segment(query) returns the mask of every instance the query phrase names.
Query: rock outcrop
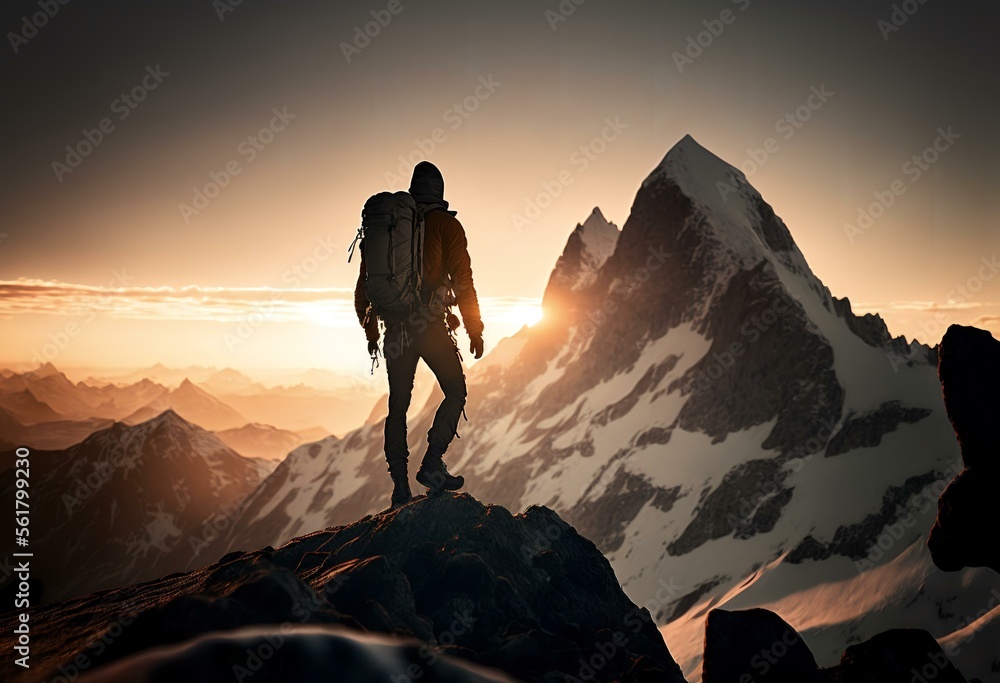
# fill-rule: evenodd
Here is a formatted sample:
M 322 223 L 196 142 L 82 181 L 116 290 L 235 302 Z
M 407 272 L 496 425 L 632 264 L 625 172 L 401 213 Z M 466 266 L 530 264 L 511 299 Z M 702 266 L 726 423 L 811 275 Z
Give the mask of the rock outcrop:
M 997 503 L 997 490 L 1000 485 L 1000 445 L 996 432 L 1000 408 L 1000 344 L 989 332 L 977 328 L 951 325 L 941 343 L 938 373 L 942 384 L 945 406 L 959 442 L 965 467 L 943 492 L 939 500 L 937 520 L 929 535 L 928 546 L 936 565 L 944 571 L 957 571 L 965 567 L 989 567 L 1000 573 L 1000 510 Z
M 705 653 L 702 683 L 910 683 L 933 680 L 937 683 L 967 683 L 929 632 L 917 629 L 895 629 L 884 632 L 845 650 L 838 666 L 821 669 L 799 633 L 777 615 L 765 609 L 754 609 L 732 612 L 717 609 L 710 613 L 706 622 Z
M 33 669 L 51 674 L 57 665 L 87 673 L 157 646 L 177 646 L 181 660 L 202 646 L 191 642 L 209 633 L 256 627 L 257 645 L 300 625 L 336 626 L 421 640 L 425 660 L 447 655 L 502 671 L 522 681 L 564 681 L 569 679 L 684 681 L 648 611 L 633 604 L 624 594 L 610 565 L 593 544 L 545 507 L 532 507 L 518 516 L 501 507 L 484 505 L 465 493 L 419 498 L 406 506 L 300 537 L 278 548 L 231 553 L 203 569 L 45 606 L 32 613 Z M 226 667 L 245 666 L 246 648 L 233 647 L 233 639 L 210 648 Z M 137 671 L 163 670 L 172 663 L 145 661 Z M 13 633 L 12 614 L 0 619 L 3 634 Z M 306 647 L 302 635 L 288 651 Z

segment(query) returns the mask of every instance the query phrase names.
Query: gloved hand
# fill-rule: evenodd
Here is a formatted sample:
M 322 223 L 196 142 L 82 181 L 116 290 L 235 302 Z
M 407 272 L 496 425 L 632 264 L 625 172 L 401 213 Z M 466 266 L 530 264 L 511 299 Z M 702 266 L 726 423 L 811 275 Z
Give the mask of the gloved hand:
M 476 359 L 482 358 L 484 347 L 484 343 L 481 335 L 470 335 L 470 351 Z
M 379 349 L 379 342 L 376 338 L 376 340 L 368 340 L 368 349 L 369 355 L 373 358 L 377 356 Z

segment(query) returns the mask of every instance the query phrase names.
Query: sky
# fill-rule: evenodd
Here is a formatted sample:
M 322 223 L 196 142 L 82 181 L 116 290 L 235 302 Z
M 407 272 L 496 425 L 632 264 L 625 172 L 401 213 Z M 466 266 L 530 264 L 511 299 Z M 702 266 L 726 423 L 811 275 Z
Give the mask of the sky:
M 0 363 L 102 366 L 318 367 L 368 376 L 367 350 L 349 301 L 358 265 L 345 260 L 365 199 L 377 191 L 405 189 L 414 162 L 429 158 L 445 175 L 447 197 L 465 227 L 486 325 L 486 347 L 538 318 L 544 285 L 572 229 L 596 207 L 621 227 L 641 181 L 685 133 L 744 172 L 786 223 L 814 271 L 836 296 L 849 296 L 857 312 L 880 312 L 892 332 L 935 344 L 950 323 L 976 324 L 1000 334 L 1000 269 L 996 265 L 999 211 L 993 201 L 1000 139 L 995 130 L 1000 50 L 994 37 L 1000 6 L 981 1 L 719 0 L 714 2 L 575 0 L 322 2 L 312 1 L 8 2 L 0 12 L 5 131 L 0 238 Z

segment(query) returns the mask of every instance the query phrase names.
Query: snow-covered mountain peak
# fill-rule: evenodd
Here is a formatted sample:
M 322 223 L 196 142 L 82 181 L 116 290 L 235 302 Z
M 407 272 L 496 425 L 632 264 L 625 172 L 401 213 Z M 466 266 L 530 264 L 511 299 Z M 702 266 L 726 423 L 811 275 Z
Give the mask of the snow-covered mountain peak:
M 594 271 L 600 268 L 615 249 L 619 233 L 618 227 L 606 219 L 599 208 L 595 207 L 590 215 L 583 224 L 578 225 L 575 231 L 579 235 L 589 262 Z
M 543 306 L 554 302 L 553 297 L 559 298 L 565 294 L 583 289 L 595 281 L 601 269 L 615 251 L 620 233 L 618 227 L 606 219 L 599 208 L 595 207 L 584 223 L 578 224 L 570 235 L 551 275 L 543 300 Z
M 748 200 L 760 199 L 760 195 L 748 182 L 744 173 L 699 144 L 692 136 L 686 135 L 669 150 L 660 163 L 642 183 L 645 188 L 659 178 L 668 179 L 678 186 L 687 197 L 706 208 L 722 203 L 727 205 L 732 198 L 743 199 L 742 205 Z
M 578 224 L 578 228 L 582 228 L 585 232 L 592 233 L 602 233 L 609 237 L 616 239 L 616 235 L 618 231 L 617 226 L 606 219 L 599 207 L 595 207 L 589 216 L 582 224 Z
M 734 167 L 698 143 L 691 135 L 687 134 L 668 151 L 654 173 L 661 172 L 679 181 L 702 182 L 710 178 L 725 177 Z
M 670 149 L 661 162 L 643 182 L 642 186 L 645 191 L 660 182 L 676 186 L 692 203 L 703 219 L 702 226 L 724 244 L 734 257 L 745 266 L 757 265 L 766 252 L 784 253 L 797 250 L 787 229 L 748 181 L 744 173 L 700 145 L 689 134 Z M 797 265 L 804 265 L 804 260 L 799 256 Z

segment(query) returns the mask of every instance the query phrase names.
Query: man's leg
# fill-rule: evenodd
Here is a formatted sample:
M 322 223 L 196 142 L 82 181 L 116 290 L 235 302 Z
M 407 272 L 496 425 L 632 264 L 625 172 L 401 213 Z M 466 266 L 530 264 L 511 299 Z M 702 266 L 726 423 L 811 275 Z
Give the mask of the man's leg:
M 456 433 L 458 422 L 462 414 L 467 395 L 466 381 L 456 346 L 443 323 L 430 325 L 421 336 L 419 347 L 422 357 L 435 375 L 445 396 L 438 408 L 428 435 L 428 450 L 421 467 L 422 471 L 433 471 L 441 475 L 432 480 L 431 488 L 460 488 L 464 482 L 462 478 L 449 475 L 441 460 Z M 426 481 L 418 474 L 418 481 L 428 486 Z
M 389 388 L 388 411 L 384 425 L 384 451 L 390 474 L 392 475 L 396 490 L 400 490 L 405 482 L 408 491 L 407 468 L 408 453 L 406 415 L 411 399 L 416 366 L 419 359 L 419 351 L 411 334 L 408 343 L 401 343 L 398 328 L 387 330 L 383 353 L 386 364 Z M 394 489 L 394 502 L 402 502 L 403 493 L 401 489 L 398 497 Z

